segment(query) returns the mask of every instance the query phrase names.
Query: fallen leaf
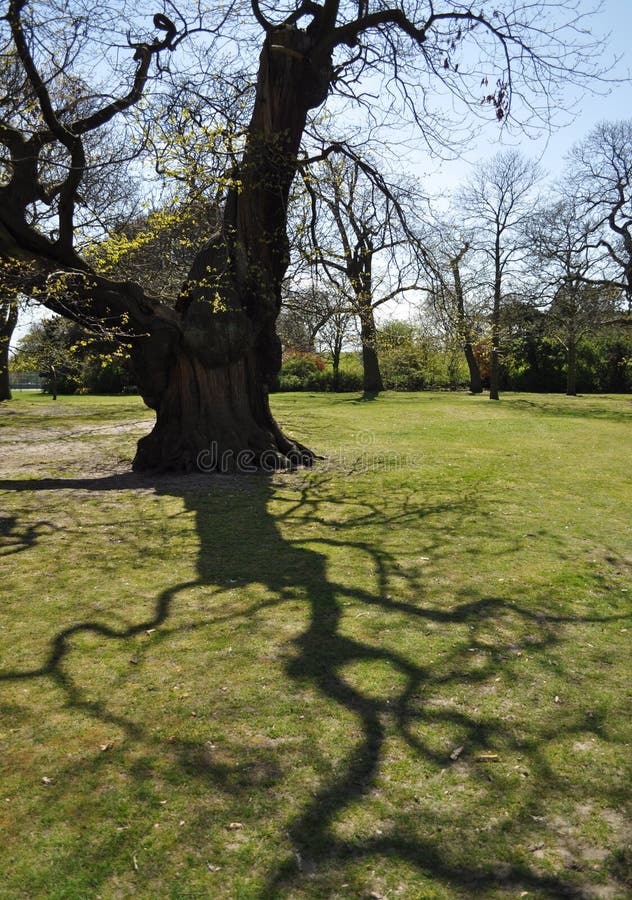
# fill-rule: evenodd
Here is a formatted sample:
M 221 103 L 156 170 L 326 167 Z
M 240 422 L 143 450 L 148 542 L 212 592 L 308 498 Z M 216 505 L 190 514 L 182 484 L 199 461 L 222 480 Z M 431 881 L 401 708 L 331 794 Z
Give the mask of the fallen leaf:
M 54 784 L 53 783 L 53 779 L 47 776 L 43 776 L 41 780 L 43 784 L 48 785 Z

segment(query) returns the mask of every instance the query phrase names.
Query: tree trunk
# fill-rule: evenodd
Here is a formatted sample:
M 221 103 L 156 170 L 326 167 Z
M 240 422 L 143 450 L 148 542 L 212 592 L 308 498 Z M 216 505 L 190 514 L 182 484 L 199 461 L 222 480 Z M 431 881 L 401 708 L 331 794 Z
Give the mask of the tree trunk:
M 362 308 L 360 313 L 363 372 L 363 389 L 366 394 L 377 394 L 384 390 L 377 350 L 377 332 L 373 310 L 369 303 Z
M 470 393 L 475 394 L 482 393 L 483 389 L 479 366 L 472 345 L 471 333 L 465 308 L 465 300 L 460 270 L 460 264 L 461 260 L 468 250 L 470 245 L 466 243 L 459 252 L 450 261 L 454 284 L 458 329 L 463 339 L 463 348 L 470 375 Z
M 0 338 L 0 401 L 11 400 L 12 396 L 10 386 L 9 359 L 9 342 L 3 338 Z
M 494 288 L 491 329 L 490 387 L 490 400 L 499 400 L 499 384 L 500 380 L 499 361 L 500 317 L 502 294 L 502 257 L 500 239 L 500 233 L 497 229 L 495 241 L 494 258 L 495 273 L 494 278 Z
M 483 390 L 480 369 L 471 342 L 467 339 L 463 348 L 469 371 L 470 381 L 470 393 L 475 394 L 480 394 Z
M 13 333 L 17 324 L 18 316 L 17 304 L 15 300 L 7 299 L 0 302 L 0 401 L 12 399 L 10 384 L 9 351 L 10 343 Z
M 152 434 L 140 440 L 133 468 L 140 470 L 223 470 L 269 468 L 312 462 L 313 452 L 283 436 L 270 411 L 267 393 L 281 366 L 281 347 L 274 328 L 280 307 L 281 283 L 287 267 L 289 254 L 286 230 L 287 202 L 307 112 L 324 101 L 332 74 L 329 53 L 314 61 L 311 35 L 293 26 L 274 29 L 267 37 L 261 54 L 256 97 L 242 160 L 226 202 L 222 228 L 198 254 L 178 301 L 175 320 L 156 320 L 147 339 L 138 341 L 133 354 L 141 395 L 158 416 Z
M 332 354 L 332 369 L 333 373 L 332 380 L 332 387 L 335 393 L 340 390 L 340 361 L 341 351 L 336 345 Z
M 566 392 L 567 396 L 576 396 L 576 345 L 574 341 L 570 341 L 567 347 L 567 377 Z
M 499 400 L 499 386 L 500 374 L 499 370 L 498 325 L 492 324 L 492 343 L 490 361 L 490 392 L 489 396 L 491 400 Z
M 283 435 L 270 412 L 266 387 L 259 378 L 257 360 L 254 351 L 225 366 L 203 365 L 197 357 L 182 350 L 174 359 L 160 407 L 156 424 L 150 435 L 140 439 L 134 464 L 135 470 L 249 472 L 259 469 L 271 471 L 288 466 L 310 463 L 313 458 L 311 451 Z

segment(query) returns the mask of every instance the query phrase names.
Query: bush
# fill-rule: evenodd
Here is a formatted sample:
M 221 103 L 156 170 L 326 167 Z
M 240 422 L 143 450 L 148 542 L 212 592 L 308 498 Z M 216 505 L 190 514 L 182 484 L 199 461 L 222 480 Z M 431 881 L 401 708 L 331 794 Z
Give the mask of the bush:
M 469 382 L 466 362 L 461 351 L 456 352 L 454 347 L 446 347 L 440 339 L 432 335 L 426 335 L 404 323 L 390 322 L 384 339 L 380 331 L 379 353 L 380 363 L 385 389 L 404 391 L 420 391 L 428 389 L 453 390 L 466 387 Z M 403 326 L 398 330 L 395 326 Z
M 297 351 L 292 351 L 287 354 L 283 361 L 276 387 L 277 391 L 331 391 L 333 387 L 333 374 L 331 369 L 327 369 L 327 365 L 324 359 L 314 354 Z

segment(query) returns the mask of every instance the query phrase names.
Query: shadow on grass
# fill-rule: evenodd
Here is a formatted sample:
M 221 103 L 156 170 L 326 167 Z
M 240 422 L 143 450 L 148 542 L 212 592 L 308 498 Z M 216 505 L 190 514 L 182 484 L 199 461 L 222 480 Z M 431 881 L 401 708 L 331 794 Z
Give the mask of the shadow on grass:
M 284 666 L 290 684 L 315 690 L 357 724 L 355 743 L 334 769 L 303 802 L 299 812 L 284 824 L 290 845 L 261 885 L 257 897 L 289 896 L 308 881 L 328 897 L 344 875 L 344 866 L 362 861 L 398 862 L 465 895 L 497 888 L 541 892 L 544 896 L 583 897 L 576 872 L 556 876 L 519 858 L 481 861 L 446 842 L 438 829 L 418 827 L 419 810 L 406 808 L 378 831 L 343 836 L 336 826 L 349 810 L 370 799 L 378 787 L 390 739 L 399 739 L 420 762 L 442 768 L 457 764 L 427 738 L 433 722 L 454 725 L 470 757 L 491 753 L 499 748 L 528 758 L 530 785 L 521 784 L 518 817 L 510 828 L 529 834 L 542 793 L 565 791 L 543 750 L 548 741 L 570 734 L 604 734 L 601 718 L 570 714 L 521 738 L 499 716 L 427 703 L 434 692 L 455 690 L 464 685 L 490 685 L 500 678 L 516 678 L 514 667 L 522 652 L 545 658 L 563 639 L 560 629 L 564 623 L 611 622 L 623 616 L 566 617 L 537 614 L 508 597 L 458 597 L 449 608 L 437 608 L 425 600 L 429 592 L 419 571 L 403 571 L 396 558 L 367 540 L 352 539 L 347 533 L 366 523 L 384 530 L 402 525 L 422 527 L 430 516 L 460 517 L 459 503 L 420 509 L 405 496 L 389 497 L 386 510 L 369 502 L 334 525 L 328 520 L 325 499 L 326 479 L 307 481 L 275 516 L 269 511 L 274 488 L 263 478 L 247 479 L 246 518 L 228 480 L 146 479 L 133 475 L 89 479 L 50 479 L 0 482 L 0 489 L 31 491 L 75 490 L 100 492 L 150 486 L 159 494 L 181 497 L 187 510 L 194 513 L 199 544 L 197 580 L 172 585 L 161 591 L 148 617 L 126 628 L 112 628 L 92 619 L 80 620 L 51 636 L 48 655 L 40 668 L 4 672 L 2 681 L 50 678 L 62 690 L 70 707 L 123 728 L 131 741 L 150 743 L 153 739 L 143 723 L 109 713 L 107 701 L 88 700 L 67 665 L 77 635 L 90 634 L 121 642 L 150 630 L 172 634 L 179 628 L 205 628 L 232 615 L 221 611 L 182 626 L 170 625 L 174 602 L 182 591 L 201 586 L 219 592 L 264 584 L 271 596 L 239 614 L 253 615 L 269 604 L 295 603 L 298 597 L 307 604 L 307 625 L 293 640 Z M 455 641 L 452 649 L 438 664 L 388 646 L 388 641 L 361 639 L 342 626 L 347 604 L 405 618 L 409 628 L 419 631 L 430 624 L 447 630 L 467 626 L 467 638 Z M 259 767 L 248 776 L 232 765 L 207 759 L 201 746 L 175 737 L 170 747 L 177 766 L 191 777 L 206 779 L 213 789 L 248 793 L 265 788 L 282 776 L 262 749 Z M 328 552 L 362 553 L 375 574 L 373 589 L 350 586 L 331 571 Z M 349 666 L 383 664 L 398 676 L 402 687 L 378 697 L 348 677 Z M 27 549 L 45 536 L 44 530 L 22 529 L 12 520 L 7 530 L 13 545 Z M 494 796 L 507 787 L 483 771 L 472 773 L 482 791 Z M 312 525 L 314 536 L 292 538 L 293 525 L 300 521 L 301 527 Z M 407 586 L 405 601 L 396 595 L 403 580 Z M 344 502 L 332 495 L 326 503 Z M 434 539 L 438 547 L 441 537 L 437 529 Z
M 515 410 L 525 412 L 531 416 L 535 410 L 540 414 L 564 418 L 575 418 L 585 420 L 596 419 L 617 422 L 632 422 L 632 399 L 628 399 L 625 405 L 626 395 L 619 395 L 611 407 L 606 405 L 609 398 L 590 395 L 567 396 L 561 393 L 554 397 L 548 394 L 542 396 L 541 400 L 537 401 L 513 395 L 510 399 L 511 408 Z

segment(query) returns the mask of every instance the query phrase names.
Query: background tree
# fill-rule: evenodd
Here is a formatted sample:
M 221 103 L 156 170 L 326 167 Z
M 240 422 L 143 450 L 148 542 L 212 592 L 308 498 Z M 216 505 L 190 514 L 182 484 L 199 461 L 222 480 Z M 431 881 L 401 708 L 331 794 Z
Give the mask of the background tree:
M 481 163 L 463 189 L 459 199 L 459 204 L 466 225 L 470 225 L 473 231 L 473 246 L 487 261 L 489 268 L 487 288 L 489 301 L 491 341 L 490 379 L 490 399 L 499 400 L 501 316 L 503 298 L 509 291 L 512 277 L 525 254 L 525 229 L 532 207 L 533 192 L 540 175 L 538 166 L 513 150 L 498 153 L 485 163 Z
M 344 344 L 353 320 L 353 312 L 348 305 L 346 297 L 339 295 L 329 284 L 327 289 L 319 288 L 317 280 L 307 285 L 285 290 L 278 331 L 284 346 L 303 351 L 313 351 L 324 348 L 330 355 L 332 363 L 332 388 L 337 391 L 340 386 L 340 359 Z
M 22 371 L 35 371 L 44 379 L 46 387 L 50 392 L 53 400 L 57 399 L 58 393 L 72 391 L 76 388 L 78 375 L 80 370 L 80 359 L 73 349 L 77 341 L 82 339 L 80 327 L 59 317 L 53 317 L 41 321 L 33 325 L 20 341 L 16 357 L 16 369 Z
M 577 214 L 585 219 L 595 238 L 596 245 L 607 250 L 610 272 L 601 282 L 610 281 L 625 293 L 628 314 L 632 313 L 632 119 L 615 122 L 602 122 L 581 142 L 574 147 L 570 155 L 568 188 L 574 195 Z
M 303 175 L 309 205 L 298 245 L 302 258 L 330 284 L 336 296 L 341 298 L 344 307 L 353 311 L 359 321 L 365 392 L 375 394 L 384 389 L 379 365 L 375 311 L 384 304 L 417 288 L 420 282 L 420 252 L 411 225 L 418 193 L 410 186 L 386 184 L 383 179 L 372 178 L 373 167 L 343 155 L 331 155 Z
M 5 296 L 4 298 L 0 297 L 0 401 L 11 399 L 9 360 L 9 345 L 18 320 L 18 302 L 15 297 Z
M 280 346 L 274 330 L 289 253 L 286 232 L 288 197 L 309 115 L 333 92 L 360 101 L 364 76 L 380 71 L 390 80 L 385 100 L 391 126 L 397 113 L 414 121 L 427 141 L 448 139 L 452 125 L 432 103 L 450 94 L 457 118 L 466 107 L 479 113 L 488 109 L 502 122 L 539 122 L 555 102 L 556 88 L 594 78 L 594 43 L 580 27 L 583 17 L 572 0 L 551 4 L 545 0 L 500 0 L 490 16 L 455 2 L 415 3 L 411 6 L 310 0 L 275 10 L 254 0 L 249 7 L 240 2 L 200 15 L 196 8 L 189 23 L 178 13 L 175 22 L 163 13 L 154 15 L 154 35 L 139 18 L 125 21 L 123 7 L 70 0 L 65 5 L 8 0 L 0 26 L 0 53 L 16 57 L 25 90 L 18 95 L 19 106 L 2 115 L 0 137 L 8 163 L 8 179 L 0 188 L 0 251 L 5 259 L 33 259 L 39 267 L 37 286 L 47 307 L 72 318 L 107 323 L 109 330 L 133 338 L 133 357 L 142 397 L 158 413 L 153 433 L 139 442 L 135 468 L 191 468 L 212 443 L 221 452 L 248 449 L 255 460 L 265 454 L 310 461 L 312 453 L 282 435 L 269 410 L 267 393 L 280 365 Z M 231 58 L 226 47 L 234 40 L 232 59 L 243 72 L 245 55 L 257 30 L 263 38 L 243 149 L 227 190 L 220 230 L 200 249 L 174 306 L 159 302 L 139 286 L 98 275 L 77 251 L 76 236 L 84 174 L 97 164 L 90 136 L 115 124 L 133 129 L 138 121 L 130 113 L 148 89 L 151 76 L 177 67 L 179 44 L 204 27 L 206 59 L 215 57 L 228 78 Z M 72 76 L 82 95 L 67 103 L 64 87 Z M 47 207 L 47 223 L 39 227 L 31 218 L 32 208 Z M 64 160 L 52 181 L 46 171 L 50 155 Z M 148 99 L 140 117 L 144 125 L 152 126 L 152 104 Z M 191 57 L 182 56 L 192 81 Z M 371 115 L 378 117 L 378 100 L 371 102 Z M 129 54 L 118 51 L 128 40 Z
M 439 322 L 449 340 L 461 348 L 468 366 L 470 391 L 474 394 L 482 393 L 483 389 L 479 363 L 475 351 L 475 346 L 481 334 L 482 325 L 480 272 L 467 264 L 476 258 L 472 250 L 472 235 L 461 233 L 455 222 L 445 223 L 436 223 L 435 228 L 439 244 L 432 250 L 432 262 L 428 301 L 433 315 Z
M 44 390 L 49 391 L 55 400 L 58 394 L 78 393 L 120 393 L 133 386 L 126 348 L 118 342 L 109 341 L 62 317 L 57 316 L 34 323 L 19 342 L 13 358 L 13 369 L 17 372 L 36 372 L 44 379 Z
M 596 333 L 614 314 L 618 288 L 589 284 L 590 276 L 597 263 L 591 241 L 592 226 L 582 218 L 572 197 L 567 197 L 547 208 L 537 210 L 528 227 L 528 234 L 539 263 L 538 270 L 541 299 L 549 301 L 546 318 L 549 331 L 565 347 L 567 376 L 566 393 L 572 396 L 577 393 L 576 378 L 578 344 L 587 333 Z

